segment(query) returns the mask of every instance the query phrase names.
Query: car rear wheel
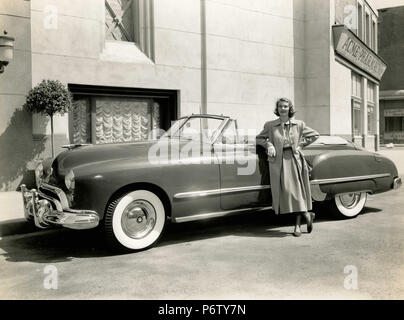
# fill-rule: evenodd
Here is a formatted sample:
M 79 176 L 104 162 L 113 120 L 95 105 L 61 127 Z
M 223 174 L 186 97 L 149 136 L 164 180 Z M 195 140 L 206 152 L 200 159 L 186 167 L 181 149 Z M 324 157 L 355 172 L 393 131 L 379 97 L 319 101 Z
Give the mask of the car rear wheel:
M 137 190 L 128 193 L 110 203 L 107 209 L 105 220 L 105 229 L 107 242 L 110 248 L 116 251 L 135 251 L 149 248 L 157 242 L 161 235 L 165 227 L 166 217 L 164 205 L 157 195 L 150 191 L 146 190 Z
M 362 210 L 365 205 L 367 198 L 367 192 L 352 192 L 354 193 L 349 193 L 337 195 L 335 197 L 332 201 L 332 208 L 334 214 L 341 218 L 353 218 L 357 216 Z

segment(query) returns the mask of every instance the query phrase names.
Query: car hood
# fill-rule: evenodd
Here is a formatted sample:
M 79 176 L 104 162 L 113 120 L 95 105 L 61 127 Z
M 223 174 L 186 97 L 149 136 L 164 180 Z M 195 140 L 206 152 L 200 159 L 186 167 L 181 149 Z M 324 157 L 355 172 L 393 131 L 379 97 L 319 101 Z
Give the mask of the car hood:
M 84 165 L 93 165 L 101 162 L 105 162 L 128 159 L 133 160 L 139 160 L 147 158 L 149 147 L 157 141 L 145 141 L 141 142 L 95 145 L 87 145 L 79 146 L 61 153 L 57 156 L 53 164 L 53 168 L 57 170 L 58 174 L 63 175 L 68 171 L 73 168 Z

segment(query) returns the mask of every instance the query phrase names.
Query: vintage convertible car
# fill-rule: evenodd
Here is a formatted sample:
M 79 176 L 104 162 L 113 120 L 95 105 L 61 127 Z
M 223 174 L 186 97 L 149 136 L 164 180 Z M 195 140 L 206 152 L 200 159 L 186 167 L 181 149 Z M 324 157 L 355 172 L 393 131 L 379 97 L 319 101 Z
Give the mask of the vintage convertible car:
M 104 233 L 108 244 L 114 249 L 139 250 L 152 246 L 159 239 L 168 220 L 176 223 L 221 216 L 238 212 L 268 209 L 271 205 L 268 163 L 264 150 L 247 135 L 241 138 L 236 121 L 226 116 L 210 115 L 191 115 L 180 119 L 159 139 L 133 143 L 94 145 L 71 145 L 54 159 L 46 159 L 35 169 L 37 189 L 28 190 L 25 184 L 21 186 L 26 218 L 34 221 L 38 228 L 58 226 L 74 229 L 87 229 L 99 226 Z M 332 209 L 342 217 L 351 218 L 357 216 L 365 205 L 368 193 L 375 194 L 398 188 L 401 184 L 396 167 L 392 161 L 379 154 L 361 149 L 339 137 L 323 136 L 302 151 L 312 168 L 310 180 L 313 200 L 328 203 Z

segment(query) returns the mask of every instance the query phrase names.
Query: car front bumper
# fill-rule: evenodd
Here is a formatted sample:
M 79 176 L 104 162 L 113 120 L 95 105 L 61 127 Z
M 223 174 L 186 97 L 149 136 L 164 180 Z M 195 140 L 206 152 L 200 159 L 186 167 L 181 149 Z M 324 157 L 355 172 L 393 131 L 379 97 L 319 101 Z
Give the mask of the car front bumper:
M 72 229 L 90 229 L 98 226 L 99 222 L 99 217 L 96 211 L 88 210 L 78 210 L 69 208 L 67 198 L 64 191 L 56 187 L 46 184 L 40 186 L 39 190 L 33 189 L 29 190 L 24 184 L 20 186 L 23 200 L 25 219 L 34 219 L 36 226 L 40 228 L 48 228 L 52 226 L 60 226 Z M 44 193 L 47 189 L 47 194 Z

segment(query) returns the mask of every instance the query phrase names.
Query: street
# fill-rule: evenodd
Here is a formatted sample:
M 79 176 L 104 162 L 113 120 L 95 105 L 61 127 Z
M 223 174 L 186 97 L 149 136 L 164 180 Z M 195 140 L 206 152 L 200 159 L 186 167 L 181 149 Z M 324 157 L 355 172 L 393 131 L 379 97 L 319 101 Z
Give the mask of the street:
M 403 227 L 404 187 L 396 191 L 370 196 L 363 212 L 355 219 L 339 220 L 332 217 L 325 211 L 317 212 L 313 233 L 306 234 L 306 225 L 302 225 L 303 234 L 300 238 L 292 237 L 294 216 L 275 216 L 271 211 L 246 214 L 197 222 L 169 225 L 158 245 L 152 249 L 136 253 L 114 255 L 106 250 L 98 233 L 93 231 L 52 230 L 0 237 L 0 299 L 404 299 L 404 238 Z M 49 280 L 51 274 L 56 277 Z

